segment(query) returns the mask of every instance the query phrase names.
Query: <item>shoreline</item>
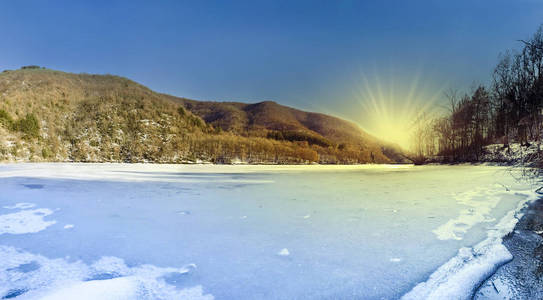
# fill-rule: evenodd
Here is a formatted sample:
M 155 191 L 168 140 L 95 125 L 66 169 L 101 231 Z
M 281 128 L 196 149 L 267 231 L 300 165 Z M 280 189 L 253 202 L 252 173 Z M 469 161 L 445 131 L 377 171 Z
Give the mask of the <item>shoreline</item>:
M 476 289 L 473 298 L 478 300 L 495 299 L 543 299 L 543 197 L 539 199 L 531 203 L 520 212 L 524 213 L 512 232 L 503 238 L 503 244 L 512 255 L 513 259 L 500 267 Z
M 511 190 L 507 189 L 506 193 L 517 195 L 522 194 L 528 197 L 525 201 L 518 203 L 517 207 L 504 215 L 487 233 L 487 237 L 473 246 L 460 248 L 457 254 L 440 266 L 424 281 L 420 282 L 407 293 L 402 296 L 401 300 L 420 299 L 473 299 L 473 295 L 479 290 L 483 283 L 497 272 L 499 268 L 512 260 L 514 256 L 505 245 L 504 241 L 515 229 L 519 221 L 519 217 L 523 215 L 526 207 L 530 206 L 541 197 L 531 190 Z M 503 298 L 480 298 L 484 299 L 501 299 Z M 510 296 L 503 299 L 511 299 Z

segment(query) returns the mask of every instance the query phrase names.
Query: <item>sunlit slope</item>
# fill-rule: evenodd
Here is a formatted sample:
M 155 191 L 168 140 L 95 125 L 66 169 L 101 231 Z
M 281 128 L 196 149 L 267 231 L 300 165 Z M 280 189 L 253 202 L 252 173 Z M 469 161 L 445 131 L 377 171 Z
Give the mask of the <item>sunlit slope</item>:
M 64 161 L 189 162 L 206 161 L 220 163 L 240 161 L 251 163 L 365 163 L 369 162 L 384 163 L 400 161 L 401 157 L 392 153 L 374 138 L 366 134 L 355 125 L 337 118 L 321 114 L 303 112 L 271 102 L 251 104 L 202 102 L 179 98 L 154 92 L 146 87 L 125 78 L 109 75 L 76 74 L 37 68 L 0 72 L 0 160 L 41 161 Z
M 214 126 L 240 135 L 260 136 L 280 140 L 306 141 L 310 144 L 315 144 L 325 147 L 330 145 L 349 151 L 362 149 L 370 153 L 378 161 L 385 157 L 395 162 L 401 162 L 405 160 L 399 147 L 383 142 L 368 134 L 355 124 L 339 118 L 319 113 L 308 112 L 281 105 L 271 101 L 267 101 L 251 104 L 232 102 L 197 101 L 185 99 L 177 99 L 189 110 Z
M 201 117 L 208 122 L 216 126 L 220 126 L 224 130 L 230 130 L 240 134 L 250 131 L 263 131 L 267 130 L 282 131 L 298 131 L 309 135 L 320 136 L 331 141 L 339 143 L 351 142 L 351 143 L 363 141 L 367 143 L 375 143 L 372 139 L 356 125 L 338 118 L 318 113 L 307 112 L 281 105 L 271 101 L 260 102 L 254 104 L 250 104 L 230 102 L 207 102 L 188 100 L 181 100 L 185 107 Z

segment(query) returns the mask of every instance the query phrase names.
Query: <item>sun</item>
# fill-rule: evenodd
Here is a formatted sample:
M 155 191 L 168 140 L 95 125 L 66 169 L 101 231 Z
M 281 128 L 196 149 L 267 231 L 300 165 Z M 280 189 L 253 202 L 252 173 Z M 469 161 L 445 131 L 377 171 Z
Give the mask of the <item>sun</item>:
M 411 138 L 416 125 L 416 121 L 426 115 L 434 114 L 438 106 L 436 104 L 443 95 L 443 88 L 434 89 L 430 87 L 419 85 L 420 75 L 414 76 L 409 83 L 400 84 L 393 78 L 388 78 L 384 80 L 376 76 L 371 79 L 363 75 L 355 96 L 362 109 L 361 118 L 358 122 L 367 132 L 384 141 L 395 143 L 407 150 L 411 148 Z

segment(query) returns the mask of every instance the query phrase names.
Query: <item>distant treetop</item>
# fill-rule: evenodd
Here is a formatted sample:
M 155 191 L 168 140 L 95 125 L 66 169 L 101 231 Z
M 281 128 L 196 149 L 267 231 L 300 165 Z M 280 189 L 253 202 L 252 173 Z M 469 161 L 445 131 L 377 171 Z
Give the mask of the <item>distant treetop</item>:
M 36 65 L 29 65 L 27 66 L 22 66 L 21 69 L 45 69 L 45 67 L 41 67 Z

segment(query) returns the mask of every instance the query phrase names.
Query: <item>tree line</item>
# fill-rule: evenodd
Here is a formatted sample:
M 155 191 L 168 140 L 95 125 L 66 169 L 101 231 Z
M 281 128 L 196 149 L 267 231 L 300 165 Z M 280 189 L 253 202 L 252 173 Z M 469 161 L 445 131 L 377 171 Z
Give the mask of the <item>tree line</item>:
M 430 117 L 423 114 L 415 122 L 415 127 L 412 139 L 414 160 L 423 160 L 430 156 L 439 156 L 443 160 L 451 162 L 466 161 L 478 161 L 484 153 L 484 147 L 489 144 L 496 143 L 502 144 L 507 147 L 514 142 L 526 145 L 532 142 L 540 142 L 542 135 L 543 105 L 543 24 L 528 40 L 518 40 L 521 45 L 520 49 L 508 51 L 500 55 L 499 61 L 493 72 L 490 86 L 478 85 L 472 92 L 461 95 L 453 91 L 446 93 L 448 100 L 448 113 L 438 117 Z

